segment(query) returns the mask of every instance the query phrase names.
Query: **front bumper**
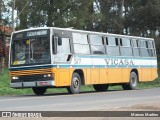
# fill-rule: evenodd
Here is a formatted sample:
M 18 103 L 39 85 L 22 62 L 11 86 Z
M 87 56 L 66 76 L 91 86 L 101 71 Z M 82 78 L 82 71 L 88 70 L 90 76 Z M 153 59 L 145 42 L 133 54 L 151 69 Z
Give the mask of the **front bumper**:
M 55 84 L 53 80 L 49 80 L 51 81 L 40 81 L 26 82 L 20 82 L 10 83 L 10 87 L 13 88 L 25 88 L 38 87 L 53 87 Z

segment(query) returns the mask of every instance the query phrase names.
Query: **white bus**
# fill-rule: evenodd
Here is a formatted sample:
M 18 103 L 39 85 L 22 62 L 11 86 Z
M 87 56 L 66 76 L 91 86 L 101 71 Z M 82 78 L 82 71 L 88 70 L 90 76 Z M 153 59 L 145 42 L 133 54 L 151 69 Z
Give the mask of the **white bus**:
M 32 88 L 34 93 L 37 95 L 42 95 L 46 92 L 47 88 L 51 88 L 66 87 L 70 93 L 74 94 L 80 92 L 81 85 L 92 85 L 96 91 L 106 91 L 109 85 L 117 84 L 122 85 L 123 89 L 127 90 L 131 90 L 136 88 L 139 82 L 143 82 L 152 81 L 158 77 L 157 70 L 157 61 L 155 45 L 154 39 L 150 38 L 139 37 L 122 35 L 106 33 L 77 30 L 66 28 L 43 27 L 41 28 L 36 28 L 28 29 L 17 31 L 12 34 L 11 41 L 10 57 L 9 66 L 11 78 L 10 86 L 13 88 Z

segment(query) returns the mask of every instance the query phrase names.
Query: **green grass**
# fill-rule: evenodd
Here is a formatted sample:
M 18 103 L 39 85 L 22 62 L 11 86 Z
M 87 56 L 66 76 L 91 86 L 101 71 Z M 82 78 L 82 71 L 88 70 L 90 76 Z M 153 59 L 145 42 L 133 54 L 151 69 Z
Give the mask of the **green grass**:
M 1 73 L 0 76 L 0 95 L 20 95 L 29 94 L 33 94 L 32 90 L 31 88 L 25 89 L 16 89 L 10 88 L 10 79 L 9 72 L 7 68 L 5 68 L 2 75 Z M 151 82 L 141 83 L 138 84 L 138 89 L 149 88 L 160 87 L 160 78 L 157 79 Z M 67 93 L 67 90 L 64 88 L 57 88 L 53 89 L 48 89 L 47 92 L 48 94 L 63 93 Z M 82 86 L 81 91 L 84 91 L 82 92 L 87 91 L 85 92 L 90 91 L 94 91 L 93 87 L 91 86 Z M 122 87 L 120 86 L 111 86 L 110 85 L 109 90 L 122 90 Z

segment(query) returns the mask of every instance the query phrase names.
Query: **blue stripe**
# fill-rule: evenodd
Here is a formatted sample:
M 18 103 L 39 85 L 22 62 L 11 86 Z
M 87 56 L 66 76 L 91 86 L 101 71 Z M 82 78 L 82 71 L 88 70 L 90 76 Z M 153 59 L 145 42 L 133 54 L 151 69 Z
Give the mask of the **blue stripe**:
M 127 66 L 121 65 L 120 66 L 112 65 L 106 66 L 108 65 L 50 65 L 46 66 L 37 66 L 31 67 L 17 68 L 10 68 L 10 71 L 14 71 L 29 70 L 41 69 L 48 68 L 70 68 L 72 66 L 74 68 L 127 68 Z M 156 66 L 146 65 L 142 66 L 141 64 L 141 66 L 135 65 L 133 66 L 128 66 L 128 68 L 140 68 L 138 67 L 143 68 L 153 68 Z
M 61 68 L 68 68 L 72 67 L 77 68 L 127 68 L 127 66 L 123 65 L 118 66 L 116 65 L 108 65 L 110 66 L 104 65 L 54 65 L 54 67 L 58 68 L 56 67 Z M 138 67 L 143 68 L 152 68 L 156 66 L 146 65 L 137 66 L 139 65 L 134 65 L 132 66 L 128 66 L 128 68 L 140 68 Z
M 37 66 L 27 67 L 13 68 L 9 68 L 10 71 L 14 71 L 25 70 L 30 70 L 39 69 L 52 68 L 52 65 L 48 65 L 44 66 Z

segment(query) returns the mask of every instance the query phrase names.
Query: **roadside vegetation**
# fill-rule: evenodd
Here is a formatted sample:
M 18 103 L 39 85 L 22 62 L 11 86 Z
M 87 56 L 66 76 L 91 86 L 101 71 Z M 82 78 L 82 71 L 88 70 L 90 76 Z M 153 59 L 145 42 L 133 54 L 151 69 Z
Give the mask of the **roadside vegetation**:
M 7 68 L 5 68 L 2 75 L 1 73 L 0 76 L 0 95 L 25 95 L 23 94 L 27 95 L 25 94 L 30 95 L 34 95 L 34 92 L 33 94 L 32 89 L 28 88 L 30 89 L 16 89 L 10 88 L 10 79 L 9 72 Z M 160 87 L 160 78 L 158 78 L 152 82 L 140 83 L 138 84 L 138 88 L 136 89 L 144 89 L 151 88 Z M 55 89 L 49 89 L 47 90 L 47 94 L 51 94 L 64 93 L 68 94 L 67 90 L 64 88 L 57 88 Z M 84 92 L 90 92 L 94 91 L 93 87 L 91 86 L 82 86 L 81 91 Z M 115 90 L 123 90 L 121 86 L 111 86 L 110 85 L 109 90 L 113 91 L 112 90 L 114 91 Z

